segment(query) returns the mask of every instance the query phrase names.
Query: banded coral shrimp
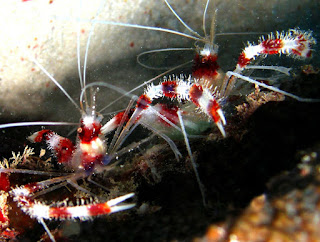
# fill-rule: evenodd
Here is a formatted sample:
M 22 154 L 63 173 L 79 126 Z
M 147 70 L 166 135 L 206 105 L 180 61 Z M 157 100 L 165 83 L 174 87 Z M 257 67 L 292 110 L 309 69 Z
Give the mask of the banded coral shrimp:
M 87 211 L 86 215 L 74 214 L 73 210 L 80 210 L 81 205 L 77 207 L 70 206 L 69 211 L 64 211 L 66 204 L 58 203 L 58 208 L 54 208 L 49 205 L 39 204 L 30 197 L 35 192 L 39 190 L 44 190 L 39 193 L 46 193 L 65 184 L 63 180 L 67 179 L 67 182 L 81 190 L 86 191 L 78 186 L 74 181 L 88 176 L 92 170 L 96 170 L 95 161 L 101 160 L 100 164 L 109 162 L 109 158 L 104 159 L 104 152 L 105 148 L 103 142 L 99 137 L 94 137 L 95 141 L 93 145 L 87 144 L 96 133 L 99 133 L 101 116 L 96 112 L 95 95 L 91 98 L 92 106 L 88 106 L 87 109 L 82 107 L 84 102 L 88 103 L 87 99 L 80 100 L 81 108 L 75 102 L 60 84 L 57 83 L 53 77 L 34 57 L 28 56 L 29 59 L 33 61 L 37 68 L 41 69 L 69 99 L 80 112 L 84 114 L 81 124 L 83 126 L 78 129 L 80 140 L 86 140 L 77 144 L 77 148 L 67 139 L 58 136 L 55 132 L 48 130 L 39 131 L 29 138 L 33 141 L 38 142 L 46 140 L 48 145 L 55 152 L 61 164 L 68 160 L 76 154 L 76 150 L 82 150 L 75 156 L 86 156 L 87 150 L 96 149 L 97 153 L 93 154 L 94 162 L 87 157 L 83 159 L 72 159 L 77 163 L 73 169 L 80 167 L 86 171 L 68 175 L 64 177 L 53 178 L 46 181 L 35 183 L 31 183 L 12 189 L 11 194 L 13 198 L 19 205 L 22 209 L 32 217 L 37 218 L 43 225 L 52 240 L 54 240 L 43 220 L 52 216 L 56 218 L 66 218 L 77 217 L 86 218 L 91 216 L 88 212 L 89 207 L 94 208 L 98 208 L 101 204 L 82 205 Z M 4 124 L 0 126 L 2 128 L 6 128 L 32 125 L 68 125 L 72 123 L 54 122 L 23 122 L 19 123 Z M 24 171 L 13 168 L 1 168 L 1 173 L 24 173 L 34 175 L 45 174 L 54 175 L 48 172 L 43 173 L 35 170 Z M 132 194 L 115 200 L 110 200 L 110 206 L 122 201 L 132 196 Z M 127 209 L 132 207 L 132 205 L 122 206 L 116 206 L 110 211 L 117 211 L 123 209 Z M 82 93 L 85 97 L 85 91 L 88 86 L 85 85 L 85 81 L 81 81 L 81 71 L 80 73 L 80 82 L 82 86 Z M 121 139 L 115 138 L 115 147 L 121 143 L 125 136 L 121 136 Z M 89 121 L 89 126 L 93 126 L 93 132 L 86 129 Z M 80 135 L 84 132 L 88 131 L 94 133 L 89 135 L 84 134 Z M 88 160 L 87 164 L 77 162 L 81 161 Z M 53 183 L 53 188 L 44 188 Z M 47 210 L 44 214 L 40 214 L 42 209 Z M 139 104 L 145 105 L 141 100 Z M 54 185 L 57 182 L 62 184 Z M 65 147 L 60 147 L 61 143 Z M 107 211 L 102 211 L 102 213 L 107 213 Z M 114 158 L 111 154 L 110 159 Z M 88 51 L 85 52 L 87 57 Z M 78 57 L 80 52 L 78 51 Z M 84 72 L 86 70 L 84 66 Z
M 233 174 L 235 173 L 231 173 L 228 175 Z M 159 228 L 159 226 L 155 227 L 158 228 Z M 227 175 L 227 174 L 226 173 L 226 175 Z M 163 223 L 162 224 L 163 226 Z M 100 226 L 101 226 L 101 225 L 100 224 Z M 181 226 L 182 226 L 182 225 L 181 224 Z M 124 228 L 123 227 L 123 229 L 124 229 Z M 160 229 L 160 231 L 161 231 L 161 230 Z
M 85 55 L 84 73 L 82 77 L 80 65 L 80 56 L 79 39 L 78 42 L 79 73 L 81 88 L 80 106 L 79 107 L 67 92 L 43 66 L 32 56 L 28 56 L 33 63 L 50 78 L 82 115 L 79 128 L 77 129 L 78 137 L 78 141 L 75 146 L 69 139 L 61 137 L 51 130 L 44 129 L 33 134 L 28 138 L 33 142 L 46 142 L 48 146 L 53 152 L 58 159 L 58 163 L 72 166 L 71 170 L 80 170 L 76 173 L 51 173 L 47 171 L 42 172 L 35 170 L 23 170 L 12 168 L 5 161 L 2 165 L 1 174 L 19 174 L 39 175 L 58 176 L 44 181 L 31 183 L 14 188 L 10 192 L 13 199 L 23 211 L 40 222 L 48 233 L 51 240 L 55 240 L 53 236 L 46 225 L 43 219 L 70 219 L 74 218 L 87 219 L 102 214 L 107 214 L 132 208 L 134 204 L 115 206 L 133 196 L 133 193 L 113 199 L 103 203 L 81 200 L 77 206 L 69 205 L 65 202 L 54 202 L 48 205 L 34 199 L 37 195 L 48 193 L 68 184 L 79 190 L 92 195 L 92 193 L 76 184 L 77 180 L 88 177 L 99 170 L 98 166 L 104 164 L 108 164 L 115 159 L 115 153 L 111 156 L 106 157 L 106 149 L 104 141 L 97 136 L 103 135 L 100 131 L 102 127 L 101 122 L 102 116 L 96 110 L 96 97 L 95 90 L 90 99 L 86 96 L 87 87 L 85 83 L 86 59 L 89 50 L 86 50 Z M 61 122 L 42 122 L 32 122 L 10 123 L 0 125 L 1 129 L 23 126 L 54 125 L 74 125 L 73 123 Z M 24 163 L 32 152 L 29 149 L 27 153 L 22 155 Z M 120 147 L 119 143 L 124 141 L 114 138 L 116 147 Z M 94 166 L 99 159 L 100 165 Z M 87 42 L 89 47 L 90 34 Z M 112 147 L 113 150 L 119 150 L 115 147 Z M 72 159 L 75 163 L 71 165 Z M 80 209 L 85 213 L 81 214 Z M 80 29 L 77 34 L 80 35 Z M 88 163 L 82 163 L 86 160 Z M 53 204 L 58 206 L 52 207 Z M 110 165 L 108 169 L 114 165 Z M 119 122 L 122 121 L 120 117 Z M 52 187 L 46 188 L 52 185 Z
M 311 49 L 316 42 L 312 35 L 312 31 L 302 31 L 297 28 L 286 31 L 271 33 L 266 37 L 264 36 L 260 37 L 257 45 L 248 43 L 247 46 L 240 55 L 235 69 L 226 73 L 222 72 L 217 61 L 218 57 L 218 45 L 215 44 L 214 40 L 218 34 L 215 33 L 215 15 L 212 18 L 209 36 L 206 31 L 206 15 L 210 1 L 207 1 L 204 9 L 202 29 L 203 27 L 204 36 L 202 36 L 192 29 L 184 21 L 172 7 L 169 2 L 165 0 L 164 2 L 176 18 L 185 28 L 190 34 L 160 27 L 145 26 L 137 24 L 123 23 L 100 20 L 93 21 L 94 23 L 149 30 L 173 34 L 191 39 L 196 41 L 196 55 L 193 62 L 192 73 L 192 78 L 205 88 L 212 89 L 210 90 L 216 98 L 228 98 L 231 92 L 236 92 L 234 85 L 236 81 L 241 79 L 245 81 L 295 99 L 299 101 L 307 102 L 320 101 L 316 99 L 303 98 L 288 92 L 283 91 L 277 88 L 255 80 L 243 74 L 244 71 L 252 69 L 273 70 L 289 76 L 290 68 L 280 67 L 274 65 L 270 66 L 248 66 L 253 62 L 261 56 L 265 57 L 276 54 L 282 54 L 302 58 L 310 58 L 312 50 Z M 138 61 L 141 65 L 146 66 L 139 61 L 139 57 L 148 54 L 178 50 L 194 50 L 194 48 L 168 48 L 170 49 L 151 50 L 138 55 Z M 221 124 L 225 125 L 225 120 L 221 123 L 221 119 L 217 117 L 212 117 L 224 137 L 225 133 Z M 176 78 L 177 84 L 181 79 L 183 82 L 184 77 L 173 77 L 173 82 Z M 230 33 L 236 35 L 240 33 Z M 269 99 L 265 95 L 264 99 Z M 198 42 L 202 44 L 198 46 Z M 269 100 L 273 100 L 271 96 Z
M 227 99 L 235 89 L 234 85 L 235 81 L 240 79 L 258 86 L 292 98 L 302 102 L 318 102 L 320 99 L 303 98 L 288 92 L 283 91 L 278 88 L 262 83 L 242 74 L 247 69 L 253 69 L 274 70 L 289 75 L 290 68 L 274 66 L 250 66 L 248 65 L 260 56 L 268 56 L 276 54 L 282 54 L 292 56 L 303 59 L 311 57 L 312 47 L 316 42 L 312 35 L 312 31 L 304 31 L 297 28 L 286 31 L 271 33 L 267 36 L 261 36 L 257 44 L 250 44 L 249 42 L 240 55 L 234 71 L 229 71 L 225 74 L 221 72 L 219 65 L 217 62 L 218 56 L 218 46 L 214 43 L 214 39 L 218 34 L 215 33 L 215 16 L 212 18 L 210 32 L 209 36 L 206 31 L 206 15 L 210 1 L 207 1 L 204 9 L 203 20 L 203 27 L 204 36 L 202 36 L 188 26 L 172 7 L 169 2 L 165 0 L 164 2 L 176 18 L 185 28 L 190 34 L 160 27 L 145 26 L 136 24 L 114 22 L 101 20 L 95 20 L 94 23 L 149 30 L 173 34 L 195 40 L 205 46 L 200 46 L 196 45 L 196 54 L 192 69 L 192 81 L 198 82 L 201 88 L 206 89 L 213 94 L 216 99 L 223 98 Z M 218 117 L 210 117 L 214 121 L 221 132 L 224 137 L 225 133 L 223 127 L 225 121 L 219 113 Z M 171 48 L 167 49 L 153 50 L 142 53 L 138 57 L 147 54 L 177 50 L 193 50 L 194 48 Z M 184 77 L 174 77 L 169 81 L 173 81 L 172 87 L 183 81 Z M 268 100 L 277 100 L 277 97 L 270 97 L 263 96 L 262 104 Z M 194 102 L 203 112 L 205 108 Z M 147 90 L 151 92 L 152 87 Z M 237 33 L 232 34 L 237 36 Z M 279 101 L 282 98 L 278 97 Z M 192 95 L 190 94 L 192 100 Z
M 77 180 L 89 177 L 99 170 L 102 171 L 97 167 L 104 163 L 106 165 L 116 157 L 106 157 L 106 147 L 103 140 L 99 137 L 103 133 L 100 133 L 102 116 L 96 112 L 95 94 L 94 93 L 90 101 L 82 99 L 79 107 L 75 102 L 63 88 L 41 65 L 36 59 L 33 59 L 36 65 L 47 74 L 50 78 L 64 93 L 80 112 L 82 116 L 78 130 L 78 140 L 76 145 L 71 141 L 58 135 L 53 131 L 46 129 L 37 132 L 30 136 L 29 140 L 33 142 L 46 142 L 49 149 L 53 151 L 59 163 L 68 167 L 70 171 L 78 170 L 78 172 L 73 172 L 53 173 L 46 170 L 42 171 L 27 169 L 16 169 L 11 163 L 6 160 L 1 164 L 2 186 L 8 179 L 7 174 L 15 174 L 19 173 L 31 176 L 36 175 L 57 176 L 40 182 L 30 182 L 26 184 L 12 188 L 9 192 L 13 199 L 24 212 L 42 224 L 51 241 L 56 241 L 43 219 L 58 219 L 62 220 L 78 218 L 84 220 L 100 215 L 108 214 L 132 208 L 135 204 L 116 205 L 132 197 L 135 193 L 131 193 L 105 202 L 96 202 L 86 199 L 77 200 L 76 206 L 66 200 L 54 202 L 47 204 L 35 197 L 54 191 L 69 184 L 77 190 L 94 196 L 94 194 L 78 185 Z M 34 125 L 73 125 L 75 124 L 64 122 L 23 122 L 19 123 L 4 124 L 0 125 L 1 128 L 5 128 Z M 19 163 L 23 163 L 35 161 L 34 159 L 29 160 L 29 155 L 34 153 L 30 149 L 26 149 L 22 156 L 15 156 L 14 162 Z M 1 239 L 14 239 L 15 235 L 14 227 L 12 235 L 6 230 L 2 231 Z M 81 80 L 83 94 L 85 91 L 85 82 Z M 7 218 L 6 222 L 11 222 L 6 214 L 2 214 L 3 218 Z M 98 160 L 100 165 L 94 166 Z M 91 181 L 94 184 L 99 185 L 97 182 Z M 86 101 L 85 108 L 82 105 Z M 82 163 L 87 160 L 89 163 Z M 37 164 L 31 164 L 32 167 Z
M 257 139 L 257 144 L 255 145 L 254 146 L 252 142 L 251 144 L 250 149 L 243 149 L 247 152 L 243 152 L 249 154 L 263 146 L 262 144 L 266 145 L 266 147 L 268 147 L 267 151 L 261 152 L 260 155 L 261 156 L 259 159 L 259 155 L 256 161 L 256 165 L 252 165 L 252 163 L 251 162 L 252 167 L 249 168 L 251 169 L 247 169 L 253 172 L 249 174 L 251 175 L 252 178 L 253 176 L 254 172 L 253 166 L 254 168 L 258 168 L 257 171 L 258 171 L 262 168 L 257 167 L 259 162 L 261 158 L 262 157 L 266 156 L 265 152 L 266 153 L 269 151 L 273 151 L 277 149 L 277 147 L 270 147 L 273 142 L 279 145 L 280 146 L 285 146 L 282 144 L 286 142 L 276 142 L 272 139 L 268 138 L 270 139 L 266 139 L 271 143 L 269 144 L 267 144 L 262 140 Z M 226 149 L 222 149 L 224 148 L 220 146 L 218 150 L 218 148 L 214 149 L 215 152 L 210 152 L 210 153 L 214 158 L 211 159 L 215 162 L 217 158 L 218 164 L 220 159 L 218 156 L 220 156 L 219 153 L 223 151 L 226 151 Z M 242 176 L 241 173 L 241 172 L 232 171 L 228 170 L 228 172 L 223 173 L 228 177 L 229 175 L 233 177 Z M 233 147 L 237 145 L 230 145 L 234 148 L 236 148 L 234 150 L 230 149 L 227 149 L 227 152 L 232 153 L 239 155 L 239 156 L 238 159 L 242 159 L 240 158 L 239 158 L 241 155 L 241 152 L 239 152 L 239 148 Z M 237 167 L 235 161 L 237 160 L 236 155 L 232 156 L 231 154 L 232 159 L 229 157 L 233 162 L 232 162 L 228 164 L 231 166 L 234 165 Z M 279 158 L 275 157 L 278 155 L 274 154 L 276 153 L 270 152 L 273 153 L 274 157 L 267 156 L 271 161 L 272 159 L 279 161 L 279 163 L 281 162 L 283 157 L 279 160 Z M 306 107 L 306 106 L 299 104 L 293 104 L 297 106 L 295 107 L 301 107 L 297 109 L 300 110 L 307 108 Z M 268 129 L 270 133 L 275 134 L 276 138 L 275 136 L 274 139 L 277 139 L 280 132 L 272 132 L 272 130 Z M 265 126 L 269 126 L 269 125 L 274 127 L 274 125 L 272 125 L 273 121 L 271 119 L 268 124 L 267 122 L 265 125 Z M 238 197 L 240 201 L 242 198 L 242 196 L 240 192 L 239 192 L 237 197 L 233 199 L 238 199 Z M 218 178 L 218 176 L 217 172 L 222 170 L 217 169 L 218 171 L 213 171 L 210 175 L 215 174 Z M 254 140 L 257 135 L 252 132 L 250 132 L 253 138 Z M 284 127 L 280 125 L 281 121 L 280 123 L 276 124 L 279 127 Z M 291 124 L 293 124 L 293 121 L 287 121 Z M 212 184 L 215 182 L 210 182 L 210 184 L 214 186 L 215 184 Z M 282 130 L 278 128 L 275 130 L 279 131 Z M 221 194 L 223 189 L 224 188 L 220 188 Z M 302 124 L 296 123 L 294 124 L 299 125 L 301 125 Z M 225 182 L 222 178 L 222 183 L 224 183 Z M 216 177 L 214 177 L 213 180 L 216 180 Z M 221 180 L 220 183 L 217 182 L 217 184 L 222 184 L 221 183 Z M 290 115 L 290 118 L 291 116 L 294 120 L 294 117 Z M 312 103 L 311 106 L 315 107 Z M 247 136 L 246 138 L 249 139 L 251 139 Z M 306 124 L 305 122 L 306 120 L 302 123 Z M 244 174 L 248 174 L 249 173 L 242 173 Z M 304 108 L 300 108 L 303 106 L 304 106 Z M 281 110 L 283 111 L 284 109 L 282 108 Z M 312 111 L 311 113 L 314 115 L 314 114 Z M 247 141 L 249 140 L 245 140 L 249 143 L 251 143 Z M 314 124 L 313 127 L 315 127 Z M 242 154 L 243 157 L 244 154 Z M 231 163 L 233 164 L 231 165 L 230 165 Z M 243 171 L 243 169 L 240 170 Z M 222 187 L 224 186 L 222 185 L 221 185 Z M 242 147 L 244 146 L 243 144 Z M 224 161 L 227 162 L 229 161 Z M 237 151 L 238 149 L 238 153 Z

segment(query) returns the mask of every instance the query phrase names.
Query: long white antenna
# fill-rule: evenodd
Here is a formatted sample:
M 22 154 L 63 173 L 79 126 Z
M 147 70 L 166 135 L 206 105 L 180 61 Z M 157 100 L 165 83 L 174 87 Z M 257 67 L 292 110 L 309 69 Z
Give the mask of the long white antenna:
M 77 27 L 77 51 L 78 67 L 79 78 L 81 89 L 83 88 L 83 84 L 81 68 L 81 61 L 80 44 L 80 30 L 81 26 L 79 21 Z M 78 11 L 78 18 L 80 18 L 81 14 L 82 4 L 82 0 L 80 0 Z
M 208 206 L 206 205 L 205 196 L 204 187 L 200 179 L 199 173 L 198 173 L 197 169 L 197 165 L 194 159 L 189 142 L 185 128 L 183 120 L 181 114 L 180 110 L 178 110 L 177 113 L 184 138 L 185 144 L 190 158 L 192 166 L 193 167 L 196 178 L 201 194 L 204 207 Z
M 164 0 L 166 4 L 170 10 L 180 22 L 180 23 L 184 25 L 184 27 L 188 29 L 191 33 L 195 34 L 197 37 L 202 38 L 202 36 L 198 33 L 195 31 L 184 22 L 181 18 L 171 6 L 168 2 L 167 0 Z
M 84 61 L 83 72 L 83 83 L 81 87 L 82 90 L 86 85 L 86 72 L 88 56 L 89 48 L 91 40 L 91 38 L 93 35 L 94 30 L 96 23 L 93 23 L 90 30 L 86 46 Z M 102 10 L 104 6 L 105 1 L 101 1 L 100 4 L 99 9 L 98 9 L 94 18 L 95 20 L 98 17 Z M 87 98 L 85 94 L 85 100 L 87 104 Z
M 54 83 L 65 95 L 73 104 L 81 113 L 81 110 L 77 104 L 66 91 L 55 79 L 35 58 L 31 57 L 29 58 L 46 74 Z
M 282 94 L 286 96 L 290 97 L 297 100 L 301 102 L 320 102 L 320 99 L 307 98 L 303 98 L 287 92 L 272 86 L 270 86 L 252 79 L 246 76 L 244 76 L 238 73 L 230 71 L 229 71 L 225 74 L 230 77 L 234 76 L 238 78 L 262 87 Z
M 178 35 L 181 36 L 195 40 L 200 40 L 203 38 L 196 37 L 194 36 L 169 29 L 158 27 L 154 27 L 141 25 L 135 24 L 129 24 L 111 21 L 103 20 L 93 20 L 81 19 L 78 21 L 91 22 L 95 22 L 101 24 L 111 25 L 125 27 L 129 27 L 133 28 L 150 30 L 162 32 L 165 32 Z
M 45 125 L 50 126 L 67 125 L 79 125 L 78 123 L 60 122 L 51 122 L 37 121 L 35 122 L 20 122 L 14 123 L 0 124 L 0 129 L 15 127 L 32 126 L 40 126 Z
M 196 49 L 192 48 L 167 48 L 165 49 L 157 49 L 143 52 L 137 55 L 137 61 L 139 65 L 148 69 L 155 70 L 166 70 L 170 68 L 171 67 L 155 67 L 149 66 L 145 64 L 140 60 L 142 56 L 149 54 L 156 53 L 164 52 L 175 51 L 189 51 L 189 50 L 193 51 Z
M 208 8 L 208 7 L 210 0 L 207 0 L 207 1 L 203 15 L 203 31 L 205 36 L 207 36 L 206 29 L 206 16 Z

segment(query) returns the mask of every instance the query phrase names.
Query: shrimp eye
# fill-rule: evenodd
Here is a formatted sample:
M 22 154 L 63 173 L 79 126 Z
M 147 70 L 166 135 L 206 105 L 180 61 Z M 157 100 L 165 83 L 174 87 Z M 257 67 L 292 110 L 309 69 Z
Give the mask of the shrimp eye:
M 77 131 L 79 134 L 82 133 L 83 130 L 80 126 L 77 130 Z
M 208 57 L 207 56 L 203 56 L 205 57 L 202 57 L 201 61 L 203 62 L 201 63 L 206 63 L 208 61 Z

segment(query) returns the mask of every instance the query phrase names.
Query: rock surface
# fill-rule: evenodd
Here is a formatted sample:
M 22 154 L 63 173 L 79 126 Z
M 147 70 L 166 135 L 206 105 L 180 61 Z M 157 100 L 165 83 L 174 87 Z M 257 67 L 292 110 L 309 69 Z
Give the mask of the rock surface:
M 73 98 L 79 99 L 79 83 L 77 71 L 77 32 L 80 32 L 81 61 L 82 65 L 88 34 L 92 29 L 92 25 L 88 20 L 95 19 L 162 27 L 187 32 L 170 11 L 163 1 L 149 1 L 145 0 L 125 1 L 71 1 L 53 0 L 47 1 L 27 0 L 19 1 L 6 1 L 2 3 L 0 14 L 2 25 L 0 32 L 2 39 L 0 49 L 0 114 L 3 119 L 2 123 L 9 119 L 13 120 L 20 116 L 31 120 L 46 119 L 65 121 L 70 120 L 76 121 L 79 117 L 74 107 L 32 60 L 34 58 L 57 80 L 58 80 Z M 136 63 L 135 56 L 145 50 L 177 46 L 184 47 L 192 47 L 194 41 L 189 41 L 182 37 L 153 31 L 143 30 L 100 24 L 96 24 L 94 30 L 89 49 L 88 60 L 87 78 L 89 82 L 96 81 L 103 81 L 114 84 L 127 90 L 152 77 L 156 74 L 140 67 Z M 214 1 L 215 6 L 211 3 L 209 9 L 207 21 L 208 27 L 214 8 L 218 9 L 217 20 L 217 33 L 226 32 L 243 32 L 252 31 L 267 32 L 286 29 L 298 26 L 304 29 L 309 29 L 316 20 L 318 15 L 315 10 L 319 4 L 314 1 L 261 1 Z M 252 40 L 257 39 L 257 34 L 253 36 L 237 36 L 232 39 L 228 36 L 217 36 L 217 41 L 221 46 L 221 61 L 228 63 L 222 69 L 228 70 L 233 67 L 240 51 L 247 39 Z M 205 1 L 175 1 L 170 2 L 179 15 L 194 29 L 202 33 L 202 17 Z M 109 91 L 98 98 L 106 105 L 116 98 L 119 94 Z M 114 109 L 124 108 L 128 99 L 117 105 Z M 70 114 L 67 118 L 65 113 Z

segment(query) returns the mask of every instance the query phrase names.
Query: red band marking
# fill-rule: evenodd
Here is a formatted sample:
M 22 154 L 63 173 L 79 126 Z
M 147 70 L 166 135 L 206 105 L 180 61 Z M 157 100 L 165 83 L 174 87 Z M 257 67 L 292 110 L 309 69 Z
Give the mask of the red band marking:
M 164 95 L 169 98 L 175 98 L 177 96 L 176 89 L 177 85 L 176 81 L 165 81 L 161 83 L 162 87 L 162 90 Z
M 310 58 L 312 55 L 312 51 L 310 49 L 306 55 L 307 58 Z
M 293 53 L 298 56 L 301 56 L 301 52 L 295 49 L 292 49 L 292 53 Z
M 121 112 L 117 114 L 114 118 L 114 122 L 116 126 L 117 124 L 117 126 L 121 123 L 122 119 L 124 123 L 125 121 L 125 123 L 129 121 L 129 119 L 132 115 L 134 111 L 134 109 L 133 108 L 129 110 L 128 114 L 124 117 L 125 112 Z
M 273 39 L 269 40 L 266 40 L 261 43 L 261 44 L 264 49 L 262 53 L 267 54 L 278 54 L 279 52 L 283 47 L 283 41 L 280 39 Z
M 105 203 L 101 203 L 99 204 L 95 204 L 88 206 L 88 212 L 90 216 L 96 216 L 100 215 L 109 214 L 111 212 L 111 208 Z
M 159 113 L 168 119 L 168 120 L 174 124 L 177 124 L 178 122 L 178 117 L 177 112 L 179 108 L 176 106 L 171 106 L 171 107 L 166 104 L 160 104 L 161 109 L 160 109 Z M 158 120 L 166 126 L 171 127 L 171 125 L 160 117 L 158 117 Z
M 58 159 L 58 162 L 61 163 L 66 163 L 70 161 L 71 161 L 75 147 L 73 143 L 73 142 L 66 138 L 61 138 L 58 144 L 54 149 L 56 153 L 57 154 L 55 154 Z
M 10 187 L 10 183 L 9 178 L 7 173 L 0 173 L 0 190 L 8 192 L 6 191 L 8 191 Z
M 90 143 L 92 140 L 93 139 L 99 136 L 102 125 L 98 122 L 94 122 L 91 124 L 89 124 L 85 125 L 82 119 L 81 121 L 81 125 L 79 129 L 78 130 L 79 137 L 82 143 Z
M 66 207 L 51 207 L 49 210 L 49 217 L 52 218 L 70 218 L 71 216 L 70 211 L 69 213 Z
M 150 98 L 146 95 L 144 94 L 140 96 L 137 102 L 136 107 L 139 109 L 146 109 L 149 105 L 150 103 L 151 105 L 151 101 Z
M 2 231 L 3 228 L 5 223 L 9 222 L 9 220 L 7 216 L 5 215 L 5 211 L 1 211 L 2 209 L 1 207 L 0 214 L 0 220 L 1 226 L 0 227 Z
M 201 56 L 198 54 L 197 53 L 194 59 L 194 63 L 192 69 L 192 73 L 193 77 L 197 78 L 214 79 L 217 77 L 219 68 L 220 68 L 217 62 L 217 55 Z
M 220 108 L 220 107 L 217 101 L 215 100 L 210 100 L 209 104 L 208 105 L 208 110 L 207 110 L 211 117 L 213 119 L 215 123 L 218 123 L 220 121 L 220 117 L 218 113 L 217 112 Z
M 92 171 L 94 169 L 95 165 L 99 164 L 102 165 L 103 157 L 105 157 L 101 154 L 94 155 L 87 152 L 83 152 L 81 158 L 81 164 L 84 170 L 87 171 Z
M 36 191 L 41 189 L 43 187 L 41 186 L 37 183 L 36 182 L 34 183 L 30 183 L 24 186 L 24 188 L 28 190 L 30 193 L 34 193 Z
M 47 130 L 41 130 L 34 134 L 37 134 L 33 141 L 35 142 L 39 142 L 46 141 L 53 147 L 51 147 L 54 151 L 59 163 L 66 163 L 70 161 L 72 157 L 73 153 L 75 149 L 73 142 L 66 138 L 64 138 L 56 134 L 53 131 L 45 129 Z M 51 142 L 52 138 L 58 140 L 58 142 Z M 55 143 L 54 147 L 52 145 Z
M 248 58 L 246 58 L 245 53 L 242 52 L 239 57 L 238 59 L 238 63 L 237 64 L 242 68 L 249 64 L 250 63 L 250 59 Z
M 38 131 L 36 137 L 34 138 L 34 142 L 41 142 L 45 140 L 49 140 L 50 139 L 50 135 L 54 134 L 54 132 L 50 130 L 46 129 L 44 130 Z
M 191 87 L 189 92 L 190 98 L 195 105 L 198 106 L 199 106 L 198 99 L 202 96 L 203 92 L 203 90 L 202 86 L 197 84 L 193 84 L 192 87 Z

